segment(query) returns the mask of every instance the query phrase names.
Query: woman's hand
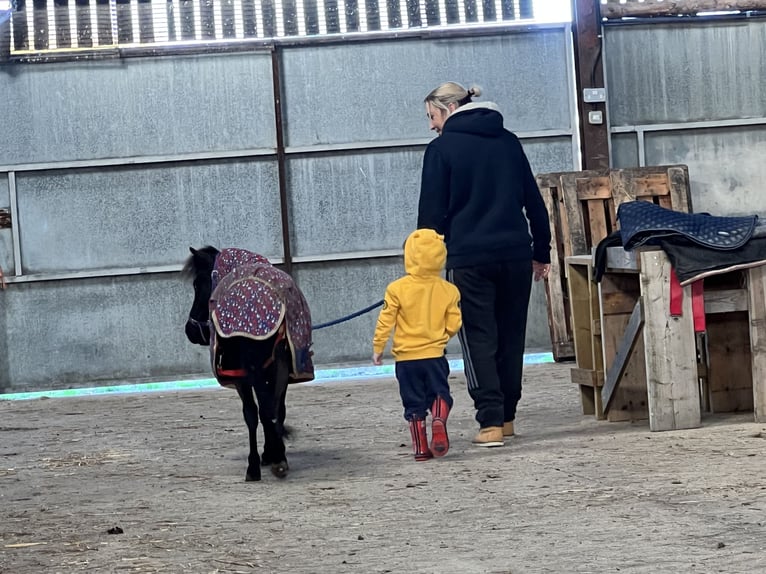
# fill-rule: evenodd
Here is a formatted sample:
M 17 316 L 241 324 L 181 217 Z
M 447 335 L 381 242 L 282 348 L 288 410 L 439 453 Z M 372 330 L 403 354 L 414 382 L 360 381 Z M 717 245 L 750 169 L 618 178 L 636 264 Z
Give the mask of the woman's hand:
M 549 274 L 550 268 L 550 264 L 542 263 L 532 260 L 533 274 L 533 278 L 536 282 L 542 279 L 547 279 Z
M 382 353 L 374 353 L 372 359 L 373 364 L 376 365 L 382 365 Z

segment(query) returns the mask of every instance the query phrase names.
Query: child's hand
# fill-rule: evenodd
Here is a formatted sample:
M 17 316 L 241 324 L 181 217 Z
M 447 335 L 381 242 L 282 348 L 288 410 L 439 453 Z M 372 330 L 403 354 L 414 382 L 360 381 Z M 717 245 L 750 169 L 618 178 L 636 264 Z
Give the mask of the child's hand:
M 382 365 L 382 353 L 374 353 L 372 359 L 373 364 L 376 365 Z

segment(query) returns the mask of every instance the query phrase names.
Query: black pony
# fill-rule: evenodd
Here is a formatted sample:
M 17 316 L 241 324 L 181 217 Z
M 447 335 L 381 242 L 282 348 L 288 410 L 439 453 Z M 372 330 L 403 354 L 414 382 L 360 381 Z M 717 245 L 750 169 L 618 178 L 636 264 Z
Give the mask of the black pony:
M 311 359 L 311 319 L 309 309 L 304 297 L 289 275 L 273 266 L 265 257 L 242 249 L 231 248 L 220 251 L 210 245 L 197 250 L 190 247 L 191 254 L 184 267 L 184 274 L 193 278 L 195 297 L 185 328 L 186 336 L 193 344 L 209 345 L 213 372 L 221 386 L 235 387 L 242 401 L 244 418 L 249 430 L 250 451 L 245 481 L 257 481 L 261 479 L 260 465 L 271 465 L 272 474 L 283 479 L 288 471 L 284 441 L 286 430 L 284 425 L 286 410 L 285 401 L 288 382 L 313 380 L 313 365 Z M 263 427 L 266 445 L 260 458 L 257 447 L 257 429 L 259 417 Z

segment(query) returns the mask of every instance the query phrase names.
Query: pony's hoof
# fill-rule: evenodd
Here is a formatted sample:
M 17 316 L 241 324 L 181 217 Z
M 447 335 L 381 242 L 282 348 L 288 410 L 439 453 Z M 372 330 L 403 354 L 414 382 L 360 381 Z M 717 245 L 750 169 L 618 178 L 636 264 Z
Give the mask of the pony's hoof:
M 247 473 L 246 471 L 245 481 L 248 482 L 260 481 L 261 477 L 260 473 L 258 473 L 254 475 L 252 474 L 248 471 Z
M 279 478 L 284 478 L 287 476 L 289 469 L 288 463 L 286 461 L 282 461 L 277 463 L 273 463 L 271 466 L 271 470 L 274 475 Z

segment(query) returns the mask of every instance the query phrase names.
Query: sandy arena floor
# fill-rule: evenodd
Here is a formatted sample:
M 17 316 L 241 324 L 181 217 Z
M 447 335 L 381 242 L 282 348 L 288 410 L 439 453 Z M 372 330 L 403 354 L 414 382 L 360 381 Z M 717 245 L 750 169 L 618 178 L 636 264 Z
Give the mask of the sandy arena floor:
M 226 389 L 26 401 L 0 401 L 0 572 L 10 574 L 90 572 L 101 573 L 441 573 L 454 574 L 601 573 L 766 573 L 766 425 L 752 423 L 752 414 L 708 417 L 699 430 L 651 433 L 646 422 L 608 424 L 580 414 L 578 390 L 569 382 L 569 365 L 546 364 L 527 367 L 517 436 L 500 449 L 480 449 L 469 444 L 476 427 L 461 373 L 452 380 L 456 406 L 450 419 L 451 450 L 444 459 L 414 463 L 393 379 L 290 387 L 287 420 L 296 430 L 287 450 L 292 473 L 282 482 L 266 472 L 261 483 L 244 483 L 247 446 L 237 393 Z

